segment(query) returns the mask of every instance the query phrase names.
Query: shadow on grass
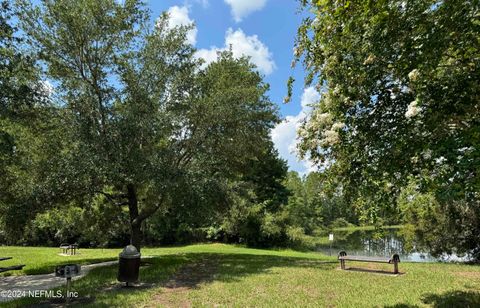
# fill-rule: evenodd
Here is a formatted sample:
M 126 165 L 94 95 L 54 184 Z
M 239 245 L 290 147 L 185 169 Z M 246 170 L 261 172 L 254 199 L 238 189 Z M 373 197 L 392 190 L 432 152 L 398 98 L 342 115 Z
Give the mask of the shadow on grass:
M 384 308 L 416 308 L 420 307 L 418 305 L 402 304 L 397 304 L 389 306 L 384 306 Z
M 396 274 L 392 271 L 381 270 L 377 269 L 360 268 L 354 267 L 350 267 L 346 268 L 346 271 L 351 271 L 358 272 L 371 273 L 380 274 L 390 276 L 397 276 L 405 274 L 401 272 L 400 272 Z
M 117 265 L 92 269 L 86 277 L 74 282 L 73 289 L 78 292 L 79 297 L 72 300 L 70 305 L 77 306 L 107 307 L 125 305 L 126 301 L 134 301 L 143 299 L 147 296 L 162 296 L 162 292 L 158 292 L 154 289 L 164 288 L 169 292 L 180 290 L 196 289 L 202 284 L 220 281 L 225 283 L 238 281 L 247 276 L 269 272 L 276 267 L 315 268 L 331 270 L 339 263 L 335 261 L 326 261 L 303 258 L 262 255 L 207 253 L 189 253 L 178 255 L 167 255 L 148 259 L 149 265 L 140 267 L 140 283 L 138 287 L 126 288 L 116 280 Z M 58 306 L 58 301 L 22 299 L 24 300 L 12 302 L 13 306 L 51 307 Z
M 466 308 L 475 307 L 480 307 L 480 292 L 476 292 L 470 291 L 471 292 L 461 291 L 452 291 L 441 294 L 426 294 L 421 300 L 426 304 L 432 305 L 434 307 L 462 307 Z
M 218 273 L 215 279 L 225 282 L 230 282 L 237 281 L 246 276 L 270 272 L 272 268 L 277 267 L 313 268 L 319 268 L 327 270 L 333 269 L 338 263 L 338 261 L 328 261 L 305 258 L 284 257 L 265 255 L 231 255 L 226 254 L 213 256 L 218 259 L 219 263 Z
M 55 267 L 57 266 L 69 264 L 76 264 L 85 265 L 110 261 L 118 259 L 114 257 L 103 257 L 101 258 L 95 258 L 83 259 L 77 260 L 79 259 L 69 259 L 71 260 L 65 259 L 60 262 L 56 261 L 50 263 L 46 263 L 46 264 L 40 267 L 29 268 L 27 267 L 23 269 L 23 273 L 27 275 L 49 274 L 54 272 Z
M 453 308 L 457 307 L 466 308 L 473 308 L 480 307 L 480 292 L 476 292 L 470 291 L 471 292 L 461 291 L 452 291 L 441 294 L 436 294 L 430 293 L 423 295 L 422 300 L 423 303 L 436 308 Z M 411 308 L 420 307 L 417 305 L 405 304 L 401 303 L 390 306 L 385 306 L 385 308 Z

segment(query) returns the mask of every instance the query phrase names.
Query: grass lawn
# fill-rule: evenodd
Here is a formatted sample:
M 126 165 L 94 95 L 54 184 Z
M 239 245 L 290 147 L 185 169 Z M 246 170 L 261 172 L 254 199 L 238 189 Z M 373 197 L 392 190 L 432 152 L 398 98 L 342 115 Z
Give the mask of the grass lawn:
M 432 263 L 400 263 L 400 270 L 403 274 L 398 276 L 358 271 L 340 271 L 336 259 L 313 253 L 305 253 L 288 250 L 260 250 L 220 244 L 207 244 L 167 248 L 144 248 L 142 254 L 156 256 L 146 260 L 149 264 L 141 267 L 141 286 L 134 288 L 123 288 L 116 280 L 117 266 L 94 269 L 84 278 L 74 282 L 73 289 L 79 292 L 80 297 L 72 302 L 73 306 L 109 307 L 114 306 L 127 307 L 188 306 L 211 307 L 216 306 L 253 307 L 257 306 L 286 307 L 320 306 L 339 307 L 480 307 L 480 266 Z M 117 255 L 120 250 L 85 250 L 81 254 L 88 259 L 107 259 Z M 37 250 L 46 253 L 50 248 L 18 248 L 30 260 L 38 260 L 34 268 L 43 269 L 42 258 L 35 258 Z M 356 264 L 346 262 L 348 266 L 391 271 L 392 265 Z M 14 307 L 31 304 L 46 303 L 44 299 L 23 299 L 5 305 Z M 0 253 L 15 256 L 5 246 Z
M 94 263 L 105 261 L 115 260 L 122 249 L 79 249 L 79 254 L 74 256 L 65 256 L 59 255 L 61 251 L 59 248 L 49 247 L 28 247 L 6 246 L 0 246 L 0 257 L 13 257 L 13 259 L 0 262 L 0 267 L 23 264 L 27 265 L 20 271 L 12 271 L 0 274 L 0 276 L 12 275 L 37 274 L 52 273 L 56 265 L 71 263 L 83 264 Z

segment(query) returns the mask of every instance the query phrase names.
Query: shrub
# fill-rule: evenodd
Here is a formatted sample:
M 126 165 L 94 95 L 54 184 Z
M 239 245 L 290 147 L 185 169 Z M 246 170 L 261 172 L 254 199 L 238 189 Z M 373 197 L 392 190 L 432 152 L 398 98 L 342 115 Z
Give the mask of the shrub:
M 299 227 L 289 226 L 291 227 L 287 227 L 286 232 L 289 243 L 289 246 L 296 249 L 312 249 L 316 246 L 315 245 L 316 242 L 314 237 L 306 235 L 303 228 Z
M 354 225 L 348 222 L 345 218 L 341 217 L 336 219 L 331 223 L 330 227 L 334 229 L 335 228 L 341 228 L 350 227 L 354 226 Z

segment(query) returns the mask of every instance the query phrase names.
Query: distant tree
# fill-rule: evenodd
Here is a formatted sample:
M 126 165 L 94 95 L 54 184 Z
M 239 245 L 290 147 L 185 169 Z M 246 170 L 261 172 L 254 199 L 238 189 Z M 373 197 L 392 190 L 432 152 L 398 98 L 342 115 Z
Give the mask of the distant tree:
M 286 161 L 280 158 L 278 152 L 274 147 L 273 143 L 269 139 L 264 146 L 260 154 L 250 160 L 243 172 L 242 181 L 252 183 L 257 202 L 270 202 L 269 210 L 276 211 L 283 205 L 287 203 L 290 193 L 283 183 L 287 176 L 288 168 Z
M 273 105 L 266 96 L 267 86 L 246 59 L 234 59 L 230 52 L 221 53 L 218 61 L 201 70 L 199 61 L 195 60 L 193 47 L 187 44 L 186 34 L 190 27 L 169 28 L 166 14 L 158 19 L 153 30 L 149 30 L 147 23 L 149 16 L 141 1 L 86 0 L 45 1 L 38 8 L 25 1 L 18 1 L 23 28 L 31 41 L 31 47 L 37 50 L 47 68 L 46 75 L 58 82 L 57 95 L 70 145 L 59 154 L 64 164 L 63 169 L 52 172 L 51 177 L 62 181 L 54 193 L 69 198 L 89 199 L 101 195 L 114 204 L 128 207 L 131 232 L 131 243 L 140 249 L 142 238 L 141 224 L 159 210 L 165 212 L 179 205 L 177 197 L 209 179 L 237 177 L 247 161 L 262 151 L 270 129 L 278 119 Z
M 0 115 L 4 118 L 18 116 L 19 114 L 28 112 L 35 104 L 35 94 L 39 93 L 37 86 L 38 72 L 36 66 L 35 59 L 29 54 L 21 48 L 22 39 L 17 34 L 18 30 L 12 21 L 13 13 L 10 1 L 0 1 L 0 86 L 2 91 L 0 98 Z
M 262 247 L 275 246 L 283 246 L 287 244 L 285 232 L 286 222 L 285 209 L 290 193 L 284 183 L 287 176 L 287 167 L 286 162 L 278 157 L 278 153 L 274 148 L 272 143 L 269 139 L 263 151 L 256 158 L 248 160 L 239 180 L 231 183 L 232 189 L 228 198 L 231 206 L 223 217 L 221 228 L 225 233 L 227 240 L 240 241 L 252 246 Z
M 349 203 L 345 202 L 342 190 L 338 183 L 328 178 L 328 174 L 316 172 L 311 172 L 304 178 L 304 186 L 307 198 L 307 201 L 309 205 L 321 219 L 321 224 L 327 226 L 332 223 L 335 219 L 342 218 L 347 220 L 352 223 L 357 223 L 356 214 L 354 209 Z
M 307 84 L 315 82 L 323 93 L 322 98 L 300 130 L 300 152 L 330 169 L 333 175 L 342 180 L 346 195 L 368 220 L 374 222 L 380 217 L 398 214 L 395 199 L 413 176 L 418 184 L 419 194 L 428 191 L 433 192 L 441 212 L 445 215 L 444 225 L 437 225 L 443 238 L 437 251 L 472 252 L 480 257 L 480 205 L 479 192 L 480 188 L 480 121 L 479 97 L 480 93 L 480 53 L 478 13 L 480 6 L 479 1 L 425 1 L 421 0 L 401 1 L 347 1 L 329 0 L 313 2 L 302 0 L 302 5 L 314 15 L 305 19 L 299 28 L 296 47 L 297 60 L 302 58 L 308 73 Z
M 323 202 L 318 202 L 319 200 L 316 195 L 316 193 L 312 191 L 312 180 L 308 181 L 308 187 L 306 180 L 310 175 L 303 180 L 296 171 L 290 171 L 285 181 L 285 185 L 290 192 L 287 208 L 289 224 L 303 229 L 306 234 L 311 234 L 317 228 L 321 227 L 323 223 L 321 215 Z

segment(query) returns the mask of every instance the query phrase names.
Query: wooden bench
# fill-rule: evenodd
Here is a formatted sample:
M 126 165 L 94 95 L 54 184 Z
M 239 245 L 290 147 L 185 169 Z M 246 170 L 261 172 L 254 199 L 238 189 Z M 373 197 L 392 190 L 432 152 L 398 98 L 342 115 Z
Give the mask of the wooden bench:
M 13 265 L 15 266 L 4 267 L 0 267 L 0 273 L 12 270 L 20 270 L 26 265 Z M 8 260 L 12 259 L 12 257 L 0 257 L 0 261 Z
M 400 263 L 400 259 L 398 254 L 394 254 L 389 258 L 376 257 L 358 256 L 347 256 L 347 254 L 345 251 L 341 251 L 338 255 L 338 259 L 340 262 L 342 271 L 343 270 L 345 270 L 345 261 L 367 262 L 382 263 L 394 264 L 394 274 L 398 274 L 398 263 Z
M 78 244 L 62 244 L 61 243 L 60 248 L 62 251 L 62 253 L 68 255 L 68 254 L 73 255 L 75 255 L 78 249 Z M 70 250 L 70 254 L 69 252 Z

